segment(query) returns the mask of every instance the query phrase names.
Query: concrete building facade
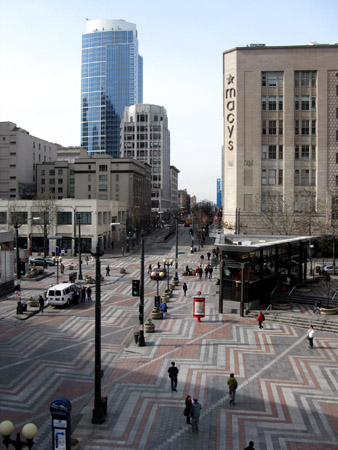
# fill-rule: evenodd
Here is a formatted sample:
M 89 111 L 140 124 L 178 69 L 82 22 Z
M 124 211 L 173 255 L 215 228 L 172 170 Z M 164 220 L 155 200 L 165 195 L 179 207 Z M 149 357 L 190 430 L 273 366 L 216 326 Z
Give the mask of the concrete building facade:
M 142 228 L 146 231 L 150 224 L 151 184 L 151 169 L 148 164 L 129 158 L 113 158 L 105 154 L 97 154 L 91 157 L 76 158 L 74 162 L 60 161 L 37 165 L 37 192 L 39 198 L 63 199 L 63 198 L 107 200 L 121 202 L 125 202 L 128 213 L 124 221 L 128 230 L 140 232 Z
M 36 194 L 36 165 L 43 162 L 55 161 L 57 158 L 57 145 L 31 135 L 25 130 L 10 122 L 0 122 L 0 199 L 8 199 L 33 198 Z
M 133 158 L 151 165 L 152 188 L 151 197 L 151 208 L 153 213 L 165 213 L 170 211 L 171 194 L 170 183 L 170 133 L 168 127 L 168 120 L 165 108 L 161 106 L 146 104 L 138 104 L 125 108 L 124 116 L 121 122 L 121 156 L 128 158 Z
M 43 253 L 44 247 L 44 234 L 47 239 L 47 254 L 51 255 L 57 248 L 64 249 L 68 255 L 73 255 L 78 245 L 79 228 L 78 224 L 80 220 L 81 247 L 84 252 L 90 251 L 95 252 L 98 243 L 102 249 L 111 248 L 111 242 L 124 242 L 125 236 L 125 224 L 127 215 L 126 204 L 123 202 L 91 199 L 63 199 L 61 200 L 49 200 L 45 203 L 38 200 L 19 200 L 15 201 L 7 200 L 0 200 L 0 231 L 11 230 L 16 222 L 19 226 L 19 249 L 29 249 L 29 254 Z M 121 226 L 111 226 L 111 223 L 120 223 Z M 61 236 L 57 239 L 50 237 Z
M 315 233 L 313 219 L 317 220 L 317 228 L 322 228 L 332 217 L 332 206 L 338 198 L 338 45 L 313 45 L 278 47 L 252 46 L 232 49 L 223 53 L 224 127 L 223 204 L 223 222 L 226 228 L 236 228 L 235 223 L 240 220 L 240 232 L 257 232 L 275 234 L 293 234 L 306 226 L 308 235 Z
M 170 205 L 171 213 L 176 216 L 178 209 L 178 174 L 181 172 L 174 166 L 170 166 L 170 180 L 171 198 Z

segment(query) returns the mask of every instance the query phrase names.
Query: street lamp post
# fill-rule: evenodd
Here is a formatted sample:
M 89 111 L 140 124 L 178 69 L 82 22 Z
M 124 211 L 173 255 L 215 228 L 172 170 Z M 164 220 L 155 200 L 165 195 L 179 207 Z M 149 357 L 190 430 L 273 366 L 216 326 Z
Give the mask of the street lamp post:
M 175 269 L 175 275 L 174 280 L 178 282 L 179 281 L 178 274 L 178 215 L 176 215 L 176 252 Z
M 145 341 L 144 332 L 144 238 L 143 229 L 141 232 L 141 257 L 140 278 L 140 291 L 139 320 L 140 328 L 138 345 L 140 346 L 144 346 L 146 345 Z
M 159 281 L 161 281 L 165 275 L 164 272 L 157 272 L 153 271 L 151 274 L 151 279 L 155 280 L 157 284 L 157 294 L 154 299 L 154 307 L 158 307 L 159 305 Z
M 101 297 L 101 278 L 100 257 L 105 253 L 99 249 L 99 245 L 97 243 L 96 252 L 91 254 L 96 260 L 96 284 L 95 307 L 95 387 L 94 408 L 92 412 L 92 423 L 97 424 L 102 424 L 105 420 L 105 414 L 101 394 L 101 379 L 102 375 L 101 368 Z
M 59 267 L 60 261 L 61 263 L 60 257 L 53 257 L 52 260 L 56 263 L 57 267 L 57 284 L 59 284 Z
M 21 225 L 18 225 L 17 221 L 14 226 L 15 230 L 16 248 L 16 263 L 17 279 L 18 281 L 21 277 L 19 263 L 19 249 L 18 234 L 18 230 Z
M 11 433 L 13 432 L 15 428 L 13 422 L 6 420 L 0 423 L 0 433 L 3 437 L 3 443 L 7 449 L 10 444 L 17 450 L 20 450 L 26 448 L 31 449 L 34 444 L 33 440 L 36 435 L 38 430 L 35 424 L 29 423 L 23 426 L 22 431 L 23 436 L 26 438 L 26 441 L 22 441 L 19 432 L 15 440 L 10 438 Z
M 77 214 L 78 226 L 78 245 L 79 263 L 79 271 L 78 280 L 83 280 L 82 271 L 81 245 L 81 217 L 80 213 Z
M 171 265 L 172 266 L 174 261 L 173 260 L 173 259 L 168 260 L 164 259 L 163 260 L 164 266 L 167 267 L 168 274 L 167 287 L 169 291 L 169 281 L 170 273 L 169 269 Z

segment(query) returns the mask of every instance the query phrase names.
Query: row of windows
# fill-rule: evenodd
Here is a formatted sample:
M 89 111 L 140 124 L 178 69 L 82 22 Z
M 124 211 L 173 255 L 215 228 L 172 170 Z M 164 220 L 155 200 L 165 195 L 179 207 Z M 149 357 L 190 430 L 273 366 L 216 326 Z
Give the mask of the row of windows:
M 316 135 L 316 120 L 295 120 L 295 135 Z M 311 134 L 310 131 L 310 125 L 311 127 Z
M 283 111 L 283 96 L 262 96 L 262 110 L 264 111 L 268 110 L 269 111 Z M 295 96 L 295 110 L 297 111 L 301 110 L 302 111 L 310 111 L 310 104 L 312 111 L 316 111 L 316 97 L 314 96 L 311 97 L 307 95 L 301 96 Z
M 275 159 L 283 160 L 283 145 L 262 145 L 262 160 L 277 160 Z M 299 145 L 295 147 L 295 160 L 316 160 L 316 146 L 311 146 L 311 153 L 310 150 L 310 145 Z M 336 155 L 336 161 L 338 164 L 338 152 Z
M 261 211 L 279 212 L 277 211 L 282 212 L 284 204 L 283 199 L 283 194 L 277 195 L 263 194 L 261 201 Z M 313 195 L 304 195 L 296 194 L 294 204 L 294 212 L 304 212 L 315 211 L 315 207 L 316 197 Z
M 130 141 L 134 141 L 135 139 L 135 135 L 137 138 L 137 140 L 148 140 L 148 134 L 136 134 L 138 135 L 132 134 L 126 134 L 124 137 L 125 140 Z M 150 133 L 149 138 L 151 140 L 160 140 L 161 138 L 161 133 Z
M 295 87 L 316 87 L 317 83 L 317 71 L 296 71 L 294 74 L 294 81 Z M 261 72 L 261 82 L 263 87 L 283 87 L 283 72 Z
M 154 125 L 149 127 L 147 126 L 137 126 L 137 132 L 148 132 L 148 130 L 156 132 L 160 132 L 161 130 L 161 126 L 157 125 Z M 124 128 L 124 132 L 127 133 L 134 133 L 135 131 L 135 126 L 129 126 L 131 125 L 126 126 L 125 124 Z
M 151 149 L 160 149 L 161 147 L 161 142 L 150 142 L 146 141 L 148 142 L 137 142 L 136 148 L 138 149 L 142 148 L 143 149 L 147 149 L 148 147 Z M 134 141 L 130 141 L 128 142 L 124 142 L 124 149 L 134 149 L 135 147 L 135 143 Z
M 316 170 L 302 169 L 300 170 L 296 169 L 294 173 L 294 182 L 295 186 L 316 186 Z M 278 185 L 283 185 L 283 169 L 262 169 L 261 180 L 261 185 L 271 185 L 269 186 Z

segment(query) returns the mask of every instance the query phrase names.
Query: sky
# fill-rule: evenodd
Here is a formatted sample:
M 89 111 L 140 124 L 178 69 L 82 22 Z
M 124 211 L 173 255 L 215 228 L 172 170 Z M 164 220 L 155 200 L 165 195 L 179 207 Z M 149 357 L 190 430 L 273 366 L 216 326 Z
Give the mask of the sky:
M 221 150 L 223 142 L 222 55 L 225 50 L 254 43 L 264 43 L 268 45 L 303 45 L 312 42 L 331 44 L 338 42 L 338 0 L 284 0 L 280 2 L 263 1 L 197 0 L 142 0 L 117 1 L 113 0 L 2 0 L 0 4 L 0 121 L 10 121 L 37 137 L 66 146 L 80 146 L 80 90 L 81 68 L 81 38 L 86 28 L 86 19 L 122 19 L 136 24 L 139 42 L 139 53 L 143 56 L 144 68 L 143 102 L 164 106 L 167 110 L 171 140 L 171 162 L 179 171 L 179 189 L 185 189 L 199 201 L 206 200 L 216 202 L 216 184 L 221 175 Z

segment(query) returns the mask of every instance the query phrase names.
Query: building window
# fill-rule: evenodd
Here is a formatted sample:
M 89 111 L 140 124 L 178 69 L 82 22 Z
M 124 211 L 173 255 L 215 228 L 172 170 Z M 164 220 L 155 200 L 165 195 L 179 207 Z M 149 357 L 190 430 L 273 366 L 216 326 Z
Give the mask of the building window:
M 262 134 L 265 135 L 266 135 L 266 120 L 263 120 L 262 123 Z
M 279 185 L 283 185 L 283 169 L 279 169 L 278 172 L 278 183 Z
M 267 171 L 266 169 L 262 169 L 261 182 L 262 185 L 266 185 L 267 183 Z
M 269 169 L 269 177 L 268 184 L 271 185 L 276 185 L 276 170 L 274 169 Z
M 279 128 L 278 133 L 279 135 L 283 135 L 283 120 L 279 120 Z
M 266 96 L 262 96 L 262 110 L 265 111 L 266 111 Z
M 88 185 L 88 192 L 91 192 L 91 185 Z
M 316 85 L 317 74 L 316 71 L 296 71 L 295 74 L 295 87 L 301 87 L 299 86 L 306 87 L 311 87 L 309 86 L 315 87 Z
M 69 180 L 70 184 L 71 185 L 75 185 L 75 178 L 70 178 L 70 182 Z
M 315 161 L 316 159 L 316 146 L 312 146 L 311 151 L 311 159 Z
M 99 194 L 99 199 L 102 200 L 107 200 L 107 194 Z
M 314 186 L 316 185 L 316 171 L 317 170 L 313 169 L 311 171 L 311 185 Z
M 42 169 L 41 172 L 41 176 L 45 176 L 45 169 Z
M 80 216 L 80 223 L 86 225 L 91 225 L 92 223 L 92 213 L 90 212 L 77 212 L 78 216 Z
M 58 175 L 63 175 L 63 169 L 58 169 Z
M 102 171 L 106 172 L 107 170 L 107 165 L 99 165 L 99 171 L 101 171 L 102 173 Z
M 49 182 L 50 185 L 55 185 L 55 179 L 50 179 Z
M 310 156 L 309 145 L 302 145 L 301 150 L 301 159 L 304 160 L 309 160 L 310 158 Z
M 311 123 L 311 133 L 312 135 L 316 135 L 316 120 L 312 120 Z
M 269 96 L 269 111 L 276 111 L 277 109 L 277 97 L 275 96 Z
M 301 121 L 302 123 L 302 135 L 308 135 L 310 134 L 309 129 L 309 120 L 303 120 Z
M 336 176 L 336 187 L 338 187 L 338 176 Z
M 276 126 L 277 128 L 276 122 L 278 121 L 274 120 L 269 120 L 269 135 L 275 135 L 277 134 L 277 130 Z
M 294 183 L 295 186 L 299 186 L 299 172 L 300 172 L 299 170 L 295 170 Z
M 338 130 L 336 130 L 336 141 L 338 141 Z
M 262 147 L 262 160 L 266 160 L 267 158 L 267 147 L 268 146 L 264 145 Z
M 116 182 L 119 182 L 119 174 L 117 174 L 116 177 Z
M 301 185 L 304 186 L 309 186 L 309 174 L 310 176 L 309 170 L 301 170 Z
M 295 120 L 295 135 L 299 135 L 299 120 Z
M 277 158 L 277 154 L 276 145 L 269 145 L 269 159 L 275 159 Z
M 58 184 L 62 184 L 63 183 L 63 179 L 61 178 L 58 179 Z
M 99 192 L 107 192 L 108 190 L 107 185 L 99 185 Z
M 57 212 L 57 224 L 60 225 L 71 225 L 72 223 L 72 212 Z
M 338 164 L 338 153 L 336 153 L 336 164 Z
M 41 180 L 41 184 L 44 185 L 45 185 L 45 180 L 43 177 Z
M 311 109 L 312 111 L 316 111 L 316 97 L 313 96 L 311 99 Z
M 7 224 L 7 212 L 0 212 L 0 224 Z
M 89 173 L 88 178 L 88 182 L 91 182 L 91 175 Z
M 310 101 L 309 100 L 309 96 L 302 96 L 301 99 L 302 103 L 301 107 L 302 111 L 309 111 L 309 105 Z
M 283 87 L 283 72 L 262 72 L 262 86 L 275 87 Z
M 49 175 L 51 176 L 55 176 L 55 170 L 49 170 Z
M 283 96 L 279 96 L 279 111 L 283 111 Z
M 278 159 L 281 160 L 283 160 L 283 145 L 280 145 L 278 146 L 279 150 L 279 155 Z
M 107 175 L 99 175 L 99 181 L 107 181 L 108 177 Z

